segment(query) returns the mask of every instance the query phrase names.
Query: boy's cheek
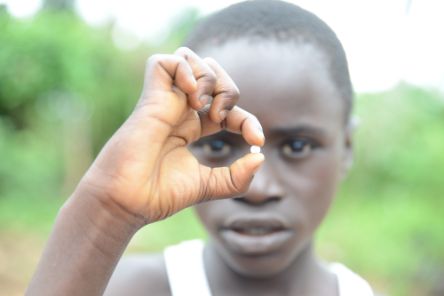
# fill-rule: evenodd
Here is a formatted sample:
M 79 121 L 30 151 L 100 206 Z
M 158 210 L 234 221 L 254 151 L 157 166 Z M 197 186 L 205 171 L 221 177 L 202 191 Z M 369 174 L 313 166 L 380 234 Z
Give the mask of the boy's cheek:
M 291 191 L 290 194 L 294 194 L 304 199 L 319 200 L 331 200 L 335 194 L 339 183 L 341 172 L 341 161 L 339 156 L 335 157 L 326 153 L 321 153 L 304 161 L 291 163 L 288 162 L 284 164 L 280 171 L 281 178 L 285 180 L 286 187 Z

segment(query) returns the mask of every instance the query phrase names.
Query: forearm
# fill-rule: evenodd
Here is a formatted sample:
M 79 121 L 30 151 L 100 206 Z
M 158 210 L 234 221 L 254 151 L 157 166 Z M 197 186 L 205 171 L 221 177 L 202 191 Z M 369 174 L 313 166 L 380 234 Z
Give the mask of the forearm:
M 102 294 L 117 263 L 130 240 L 134 234 L 143 224 L 142 220 L 131 215 L 117 205 L 101 202 L 97 199 L 76 193 L 71 197 L 59 212 L 54 228 L 33 278 L 27 290 L 27 295 L 98 295 Z

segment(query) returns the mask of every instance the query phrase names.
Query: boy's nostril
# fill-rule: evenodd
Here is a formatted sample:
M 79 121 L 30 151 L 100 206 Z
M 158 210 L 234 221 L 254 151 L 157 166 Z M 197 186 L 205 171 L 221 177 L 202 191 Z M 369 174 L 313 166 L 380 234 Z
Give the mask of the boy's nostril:
M 273 196 L 269 198 L 268 201 L 269 202 L 279 202 L 281 199 L 281 197 L 277 196 Z
M 235 198 L 231 199 L 235 201 L 237 202 L 244 203 L 246 203 L 246 199 L 243 197 L 237 197 Z

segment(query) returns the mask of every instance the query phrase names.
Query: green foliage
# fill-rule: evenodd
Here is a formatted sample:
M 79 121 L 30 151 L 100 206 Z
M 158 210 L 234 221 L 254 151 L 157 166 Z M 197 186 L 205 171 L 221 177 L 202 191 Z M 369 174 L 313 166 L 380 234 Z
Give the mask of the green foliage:
M 184 11 L 179 14 L 171 25 L 170 28 L 171 28 L 167 34 L 168 37 L 162 45 L 161 47 L 167 50 L 173 50 L 184 42 L 184 39 L 187 34 L 200 17 L 199 11 L 192 7 Z
M 44 0 L 43 3 L 43 9 L 49 10 L 68 11 L 74 11 L 75 7 L 75 0 Z
M 0 169 L 0 199 L 15 198 L 33 198 L 38 199 L 60 196 L 66 165 L 64 159 L 70 150 L 76 151 L 77 147 L 66 147 L 77 143 L 73 139 L 71 144 L 66 139 L 85 136 L 90 137 L 90 146 L 85 148 L 86 153 L 94 155 L 128 115 L 138 96 L 142 85 L 144 62 L 139 58 L 140 53 L 124 53 L 116 49 L 112 43 L 108 29 L 92 29 L 72 13 L 54 13 L 46 10 L 30 20 L 17 20 L 2 11 L 0 15 L 0 126 L 0 154 L 2 158 Z M 81 135 L 79 126 L 84 126 L 85 131 Z
M 358 112 L 362 119 L 362 127 L 358 131 L 357 153 L 360 171 L 354 172 L 354 182 L 358 182 L 362 185 L 368 184 L 369 180 L 376 183 L 395 184 L 401 183 L 410 190 L 422 192 L 426 191 L 434 198 L 438 192 L 428 192 L 433 188 L 438 188 L 443 178 L 437 172 L 442 171 L 444 167 L 444 158 L 441 153 L 444 149 L 444 142 L 439 135 L 444 127 L 444 106 L 442 98 L 439 94 L 407 86 L 401 85 L 397 90 L 383 94 L 365 95 L 359 98 Z M 368 178 L 369 173 L 373 178 Z
M 401 84 L 399 87 L 386 93 L 361 95 L 357 101 L 357 114 L 362 121 L 356 133 L 355 150 L 355 164 L 350 176 L 343 187 L 338 200 L 320 233 L 320 250 L 330 258 L 348 263 L 372 279 L 382 287 L 390 287 L 390 295 L 415 295 L 412 289 L 419 289 L 421 295 L 430 294 L 430 287 L 436 287 L 444 274 L 444 233 L 442 229 L 442 210 L 444 206 L 443 194 L 444 156 L 444 138 L 442 134 L 444 127 L 444 98 L 441 94 Z
M 69 107 L 82 108 L 88 114 L 93 114 L 97 111 L 101 114 L 113 114 L 106 118 L 102 116 L 93 117 L 94 139 L 96 139 L 96 148 L 101 145 L 106 137 L 124 120 L 135 100 L 141 87 L 143 64 L 138 66 L 134 59 L 121 53 L 114 47 L 106 30 L 93 30 L 72 14 L 44 12 L 30 21 L 18 21 L 3 13 L 0 20 L 0 43 L 2 47 L 0 54 L 0 114 L 10 120 L 16 128 L 29 128 L 35 116 L 47 117 L 52 116 L 59 120 L 63 120 L 71 114 L 65 110 L 52 110 L 61 107 L 66 107 L 65 100 L 69 101 Z

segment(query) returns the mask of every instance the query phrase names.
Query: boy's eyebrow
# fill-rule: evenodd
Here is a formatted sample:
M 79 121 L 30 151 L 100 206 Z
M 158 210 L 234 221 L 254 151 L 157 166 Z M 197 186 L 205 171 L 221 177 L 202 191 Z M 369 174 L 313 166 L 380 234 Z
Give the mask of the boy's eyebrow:
M 309 134 L 319 136 L 324 136 L 326 135 L 326 131 L 320 128 L 312 126 L 304 125 L 299 125 L 301 126 L 287 127 L 280 127 L 271 129 L 271 133 L 284 134 Z
M 328 133 L 324 130 L 324 129 L 313 126 L 307 125 L 297 125 L 299 126 L 289 127 L 280 127 L 272 128 L 270 129 L 270 133 L 275 134 L 285 135 L 292 134 L 306 134 L 323 137 Z M 233 135 L 235 135 L 241 137 L 240 135 L 231 133 L 225 130 L 223 130 L 214 134 L 206 136 L 205 138 L 220 137 L 233 137 Z
M 241 135 L 234 133 L 232 133 L 226 130 L 222 130 L 218 132 L 204 137 L 200 139 L 206 139 L 204 138 L 210 139 L 216 137 L 233 137 L 233 135 L 241 137 Z

